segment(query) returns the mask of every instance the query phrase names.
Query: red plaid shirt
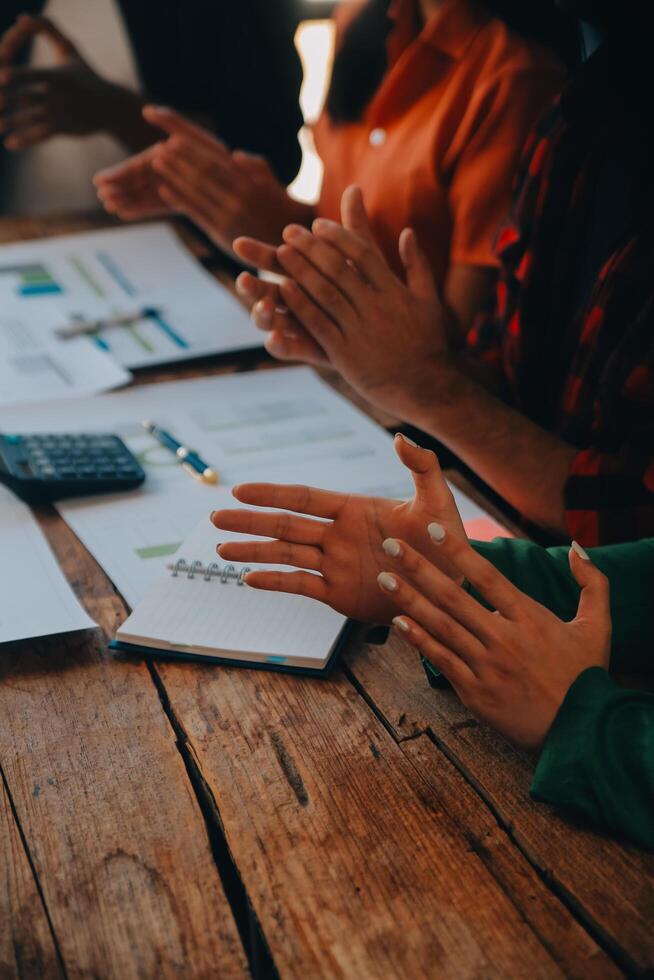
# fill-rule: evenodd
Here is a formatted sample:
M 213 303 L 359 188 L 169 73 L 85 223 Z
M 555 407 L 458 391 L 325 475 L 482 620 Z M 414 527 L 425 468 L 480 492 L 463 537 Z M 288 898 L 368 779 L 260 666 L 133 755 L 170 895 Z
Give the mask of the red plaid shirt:
M 496 372 L 506 401 L 577 449 L 564 490 L 569 535 L 587 546 L 654 536 L 654 235 L 651 210 L 630 228 L 603 266 L 587 301 L 575 306 L 574 279 L 588 243 L 587 203 L 602 152 L 601 140 L 588 138 L 593 119 L 576 120 L 565 108 L 565 95 L 531 135 L 518 177 L 513 209 L 497 237 L 496 248 L 501 264 L 494 309 L 475 324 L 468 337 L 468 348 Z

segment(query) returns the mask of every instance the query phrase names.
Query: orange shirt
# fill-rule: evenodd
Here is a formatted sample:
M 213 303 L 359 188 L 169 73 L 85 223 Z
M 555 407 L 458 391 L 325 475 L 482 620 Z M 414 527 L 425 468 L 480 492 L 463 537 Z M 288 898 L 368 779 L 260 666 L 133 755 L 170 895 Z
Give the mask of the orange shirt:
M 324 164 L 323 185 L 317 211 L 322 216 L 339 220 L 341 192 L 350 184 L 360 184 L 379 244 L 394 269 L 402 272 L 397 250 L 398 235 L 405 226 L 413 226 L 440 282 L 450 263 L 497 266 L 492 246 L 497 227 L 510 206 L 512 180 L 529 130 L 564 82 L 566 72 L 554 54 L 517 36 L 472 0 L 447 0 L 415 36 L 417 0 L 394 0 L 389 14 L 396 21 L 388 40 L 388 70 L 359 122 L 334 124 L 325 110 L 314 128 L 315 146 Z M 337 30 L 350 21 L 360 5 L 348 5 L 337 13 Z

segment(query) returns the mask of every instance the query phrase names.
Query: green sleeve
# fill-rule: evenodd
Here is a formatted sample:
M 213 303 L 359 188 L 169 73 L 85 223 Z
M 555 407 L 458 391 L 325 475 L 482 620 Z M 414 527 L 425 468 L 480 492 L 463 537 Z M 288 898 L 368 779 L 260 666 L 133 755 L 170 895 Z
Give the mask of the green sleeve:
M 620 672 L 639 671 L 654 661 L 654 542 L 653 538 L 636 542 L 595 548 L 588 551 L 591 559 L 609 579 L 611 587 L 611 609 L 613 628 L 611 669 Z M 569 570 L 567 546 L 545 549 L 531 542 L 517 539 L 496 539 L 491 542 L 473 542 L 473 547 L 521 590 L 567 621 L 575 617 L 579 598 L 579 589 Z
M 534 799 L 570 809 L 582 814 L 597 824 L 624 835 L 639 845 L 654 850 L 654 695 L 618 687 L 603 669 L 595 667 L 585 670 L 571 686 L 552 726 L 539 761 L 530 792 Z

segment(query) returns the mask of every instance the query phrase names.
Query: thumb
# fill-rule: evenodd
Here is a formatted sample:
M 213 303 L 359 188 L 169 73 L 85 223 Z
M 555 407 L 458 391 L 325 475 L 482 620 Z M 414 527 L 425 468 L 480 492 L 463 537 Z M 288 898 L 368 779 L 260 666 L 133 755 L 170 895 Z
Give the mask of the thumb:
M 394 440 L 394 448 L 402 463 L 410 470 L 416 491 L 416 501 L 419 506 L 432 513 L 442 514 L 444 508 L 452 507 L 456 509 L 452 495 L 443 475 L 436 454 L 432 451 L 420 447 L 406 436 L 397 433 Z
M 46 17 L 23 14 L 17 18 L 16 22 L 5 34 L 0 45 L 0 60 L 4 64 L 11 64 L 21 49 L 38 34 L 47 37 L 60 60 L 67 60 L 74 57 L 80 57 L 77 49 L 73 43 Z
M 415 233 L 412 228 L 405 228 L 401 233 L 399 239 L 399 253 L 406 272 L 406 279 L 408 287 L 415 296 L 424 299 L 435 299 L 437 294 L 433 275 L 426 257 L 418 245 Z
M 254 154 L 241 150 L 235 150 L 232 154 L 233 160 L 242 167 L 245 171 L 255 182 L 268 180 L 272 179 L 276 181 L 275 176 L 267 160 L 262 155 Z
M 569 553 L 569 562 L 572 575 L 581 589 L 581 593 L 575 622 L 587 624 L 600 631 L 610 628 L 611 619 L 610 614 L 610 591 L 608 579 L 593 563 L 584 549 L 576 541 L 572 543 Z
M 358 234 L 362 237 L 374 243 L 375 241 L 374 234 L 365 207 L 361 190 L 357 185 L 350 185 L 344 192 L 341 199 L 341 216 L 343 227 Z

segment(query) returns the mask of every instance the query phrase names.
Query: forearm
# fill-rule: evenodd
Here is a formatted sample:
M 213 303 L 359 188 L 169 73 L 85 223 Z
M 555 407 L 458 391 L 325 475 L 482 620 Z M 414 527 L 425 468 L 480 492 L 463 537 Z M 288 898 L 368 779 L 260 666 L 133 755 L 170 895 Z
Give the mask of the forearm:
M 621 689 L 598 667 L 583 672 L 569 690 L 546 740 L 531 789 L 533 798 L 581 813 L 594 823 L 625 835 L 643 847 L 654 848 L 654 695 Z
M 637 672 L 653 668 L 654 604 L 652 600 L 652 584 L 654 580 L 654 538 L 640 541 L 589 549 L 592 562 L 609 578 L 612 624 L 611 669 L 618 672 Z M 503 538 L 490 542 L 473 542 L 474 548 L 489 561 L 510 581 L 526 594 L 546 607 L 562 620 L 569 621 L 575 617 L 579 600 L 579 589 L 570 571 L 567 547 L 545 549 L 529 541 Z
M 430 382 L 428 365 L 424 369 L 424 383 L 404 392 L 397 405 L 406 420 L 439 439 L 498 493 L 528 519 L 559 536 L 566 536 L 564 490 L 571 463 L 576 454 L 576 449 L 547 432 L 508 406 L 456 367 L 442 368 L 439 364 Z

